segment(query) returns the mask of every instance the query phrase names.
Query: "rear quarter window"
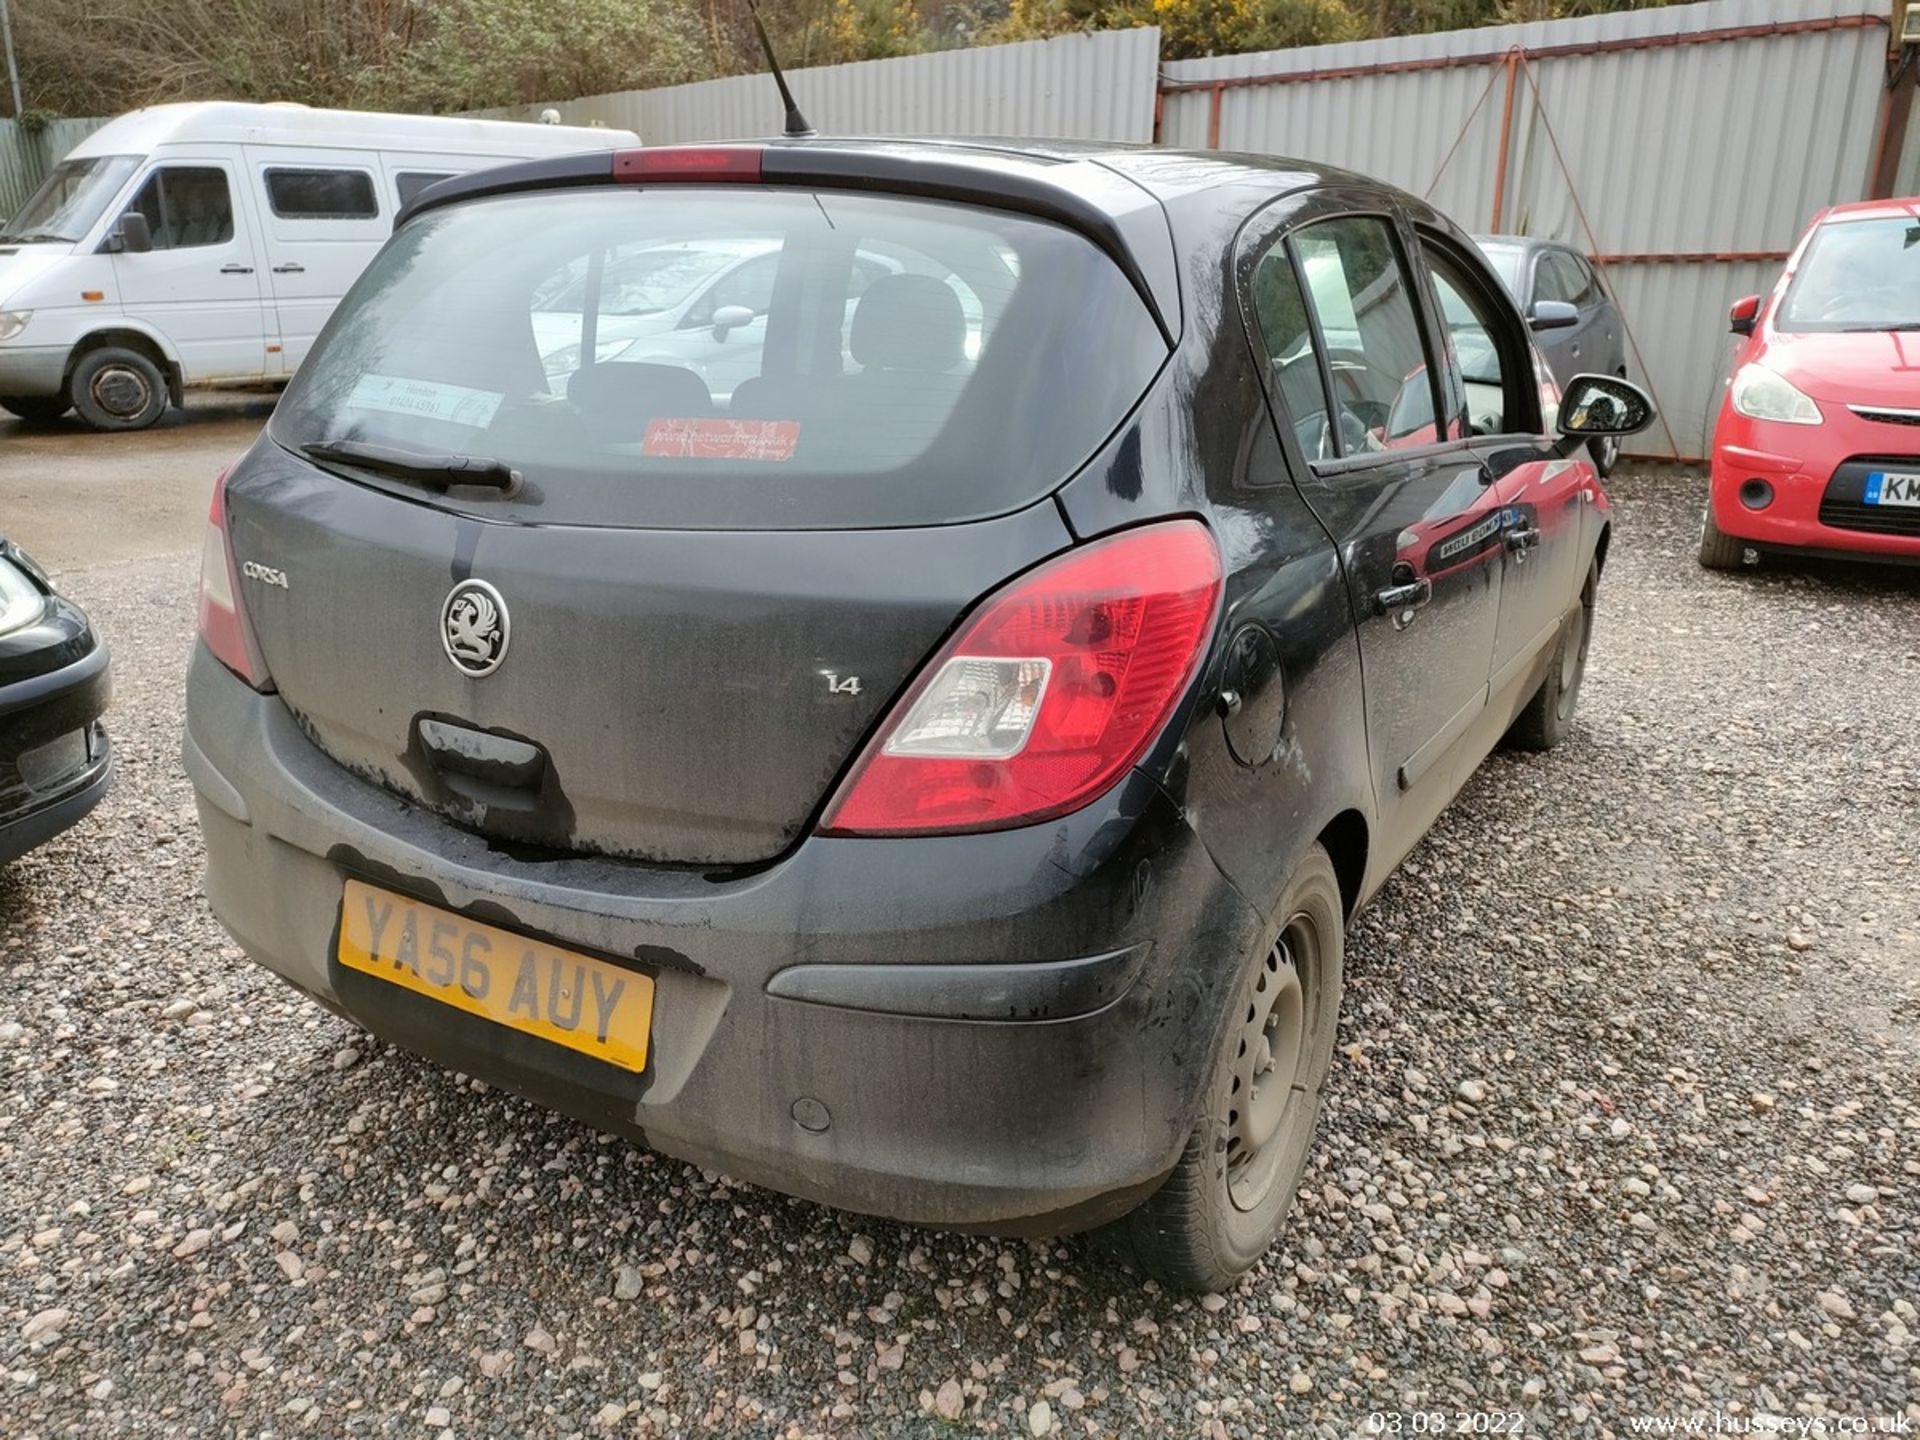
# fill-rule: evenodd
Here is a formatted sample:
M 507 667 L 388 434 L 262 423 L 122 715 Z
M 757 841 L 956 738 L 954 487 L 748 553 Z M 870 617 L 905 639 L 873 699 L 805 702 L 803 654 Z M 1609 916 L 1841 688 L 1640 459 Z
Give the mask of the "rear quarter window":
M 348 296 L 276 411 L 270 433 L 284 447 L 349 440 L 414 450 L 484 456 L 521 470 L 526 483 L 514 499 L 478 502 L 488 515 L 565 523 L 691 528 L 842 528 L 940 523 L 1004 513 L 1041 497 L 1073 474 L 1118 426 L 1166 361 L 1167 347 L 1144 304 L 1118 269 L 1086 239 L 1060 226 L 982 208 L 876 195 L 765 189 L 608 189 L 479 200 L 425 214 L 399 231 Z

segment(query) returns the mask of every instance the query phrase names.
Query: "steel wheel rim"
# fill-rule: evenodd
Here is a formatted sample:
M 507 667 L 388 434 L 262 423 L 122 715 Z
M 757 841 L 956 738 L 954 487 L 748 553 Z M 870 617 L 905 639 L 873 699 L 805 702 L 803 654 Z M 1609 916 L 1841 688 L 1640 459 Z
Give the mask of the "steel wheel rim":
M 1250 987 L 1235 1035 L 1228 1106 L 1226 1176 L 1229 1198 L 1237 1210 L 1257 1209 L 1267 1199 L 1285 1151 L 1289 1119 L 1299 1113 L 1309 1049 L 1310 987 L 1315 970 L 1318 940 L 1306 915 L 1291 920 L 1265 958 Z
M 110 365 L 103 368 L 93 376 L 89 384 L 90 394 L 103 411 L 118 418 L 131 418 L 143 412 L 150 402 L 152 392 L 146 377 L 140 371 L 128 366 Z

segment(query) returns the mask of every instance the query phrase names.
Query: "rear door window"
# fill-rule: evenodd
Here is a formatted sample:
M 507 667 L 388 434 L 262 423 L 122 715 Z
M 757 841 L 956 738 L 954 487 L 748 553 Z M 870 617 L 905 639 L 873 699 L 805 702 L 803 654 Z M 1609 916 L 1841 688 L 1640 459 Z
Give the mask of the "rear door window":
M 1144 303 L 1114 264 L 1081 235 L 1050 223 L 981 208 L 881 195 L 758 189 L 612 188 L 479 200 L 430 212 L 402 229 L 355 286 L 275 413 L 271 433 L 284 446 L 352 440 L 418 451 L 485 456 L 523 471 L 527 482 L 513 499 L 478 502 L 489 516 L 567 523 L 720 528 L 836 528 L 937 523 L 999 514 L 1037 499 L 1071 476 L 1112 434 L 1167 360 L 1167 346 Z
M 1424 348 L 1412 285 L 1392 224 L 1381 216 L 1349 216 L 1310 224 L 1293 233 L 1290 243 L 1316 325 L 1331 387 L 1332 438 L 1340 455 L 1349 456 L 1436 442 L 1434 379 Z
M 1331 414 L 1319 352 L 1315 349 L 1307 298 L 1292 258 L 1284 242 L 1267 249 L 1253 273 L 1252 292 L 1256 324 L 1266 348 L 1274 388 L 1303 455 L 1311 462 L 1338 458 L 1339 448 L 1331 426 Z

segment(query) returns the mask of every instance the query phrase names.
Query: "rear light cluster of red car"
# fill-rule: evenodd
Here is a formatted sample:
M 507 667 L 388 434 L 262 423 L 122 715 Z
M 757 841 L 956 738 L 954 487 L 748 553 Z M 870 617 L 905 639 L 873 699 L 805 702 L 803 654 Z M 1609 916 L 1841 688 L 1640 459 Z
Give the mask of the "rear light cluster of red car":
M 272 683 L 240 601 L 238 574 L 227 524 L 226 493 L 229 466 L 215 481 L 203 546 L 198 608 L 199 634 L 214 657 L 256 690 L 269 690 Z
M 899 701 L 827 810 L 823 833 L 864 836 L 977 832 L 1034 823 L 1078 809 L 1111 787 L 1157 737 L 1188 688 L 1207 647 L 1220 597 L 1222 565 L 1212 534 L 1197 521 L 1182 520 L 1141 527 L 1068 552 L 1019 578 L 983 602 Z

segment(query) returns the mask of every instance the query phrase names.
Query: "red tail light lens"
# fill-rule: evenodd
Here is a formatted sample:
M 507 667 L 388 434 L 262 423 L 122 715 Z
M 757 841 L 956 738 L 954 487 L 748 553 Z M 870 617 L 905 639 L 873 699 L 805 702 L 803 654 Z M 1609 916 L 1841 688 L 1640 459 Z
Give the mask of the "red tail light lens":
M 1223 572 L 1211 532 L 1195 520 L 1180 520 L 1137 529 L 1076 549 L 1037 568 L 986 600 L 926 668 L 869 745 L 827 811 L 822 833 L 864 836 L 977 832 L 1034 823 L 1076 810 L 1111 788 L 1160 732 L 1194 676 L 1212 632 Z
M 224 471 L 216 478 L 203 545 L 198 611 L 199 634 L 213 655 L 253 688 L 264 691 L 271 688 L 271 681 L 239 601 L 238 578 L 226 524 L 226 488 L 229 471 Z
M 616 152 L 613 159 L 614 179 L 635 182 L 717 182 L 734 181 L 756 183 L 761 179 L 761 148 L 757 146 L 688 146 L 643 148 Z

